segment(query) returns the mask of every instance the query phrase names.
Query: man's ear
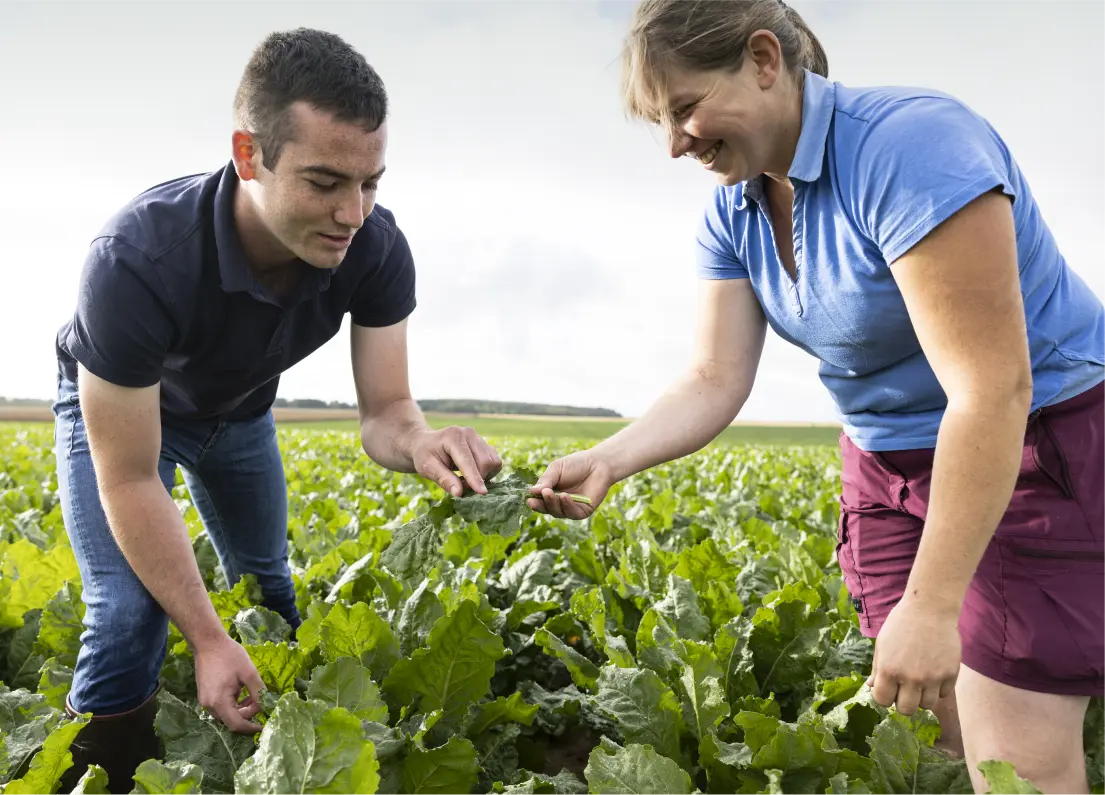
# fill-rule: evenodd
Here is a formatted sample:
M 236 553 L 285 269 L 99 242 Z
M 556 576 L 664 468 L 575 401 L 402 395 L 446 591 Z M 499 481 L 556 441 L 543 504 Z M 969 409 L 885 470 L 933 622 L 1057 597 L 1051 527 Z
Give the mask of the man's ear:
M 235 130 L 232 136 L 232 155 L 235 169 L 241 181 L 247 181 L 255 179 L 260 161 L 260 147 L 256 143 L 252 134 L 243 130 Z

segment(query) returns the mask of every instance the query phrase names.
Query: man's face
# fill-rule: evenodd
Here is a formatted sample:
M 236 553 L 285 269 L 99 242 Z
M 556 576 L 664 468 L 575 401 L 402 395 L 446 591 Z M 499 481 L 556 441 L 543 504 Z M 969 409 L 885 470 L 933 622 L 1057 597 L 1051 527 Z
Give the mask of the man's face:
M 253 159 L 255 173 L 250 190 L 257 217 L 279 245 L 294 256 L 317 268 L 334 268 L 341 264 L 354 235 L 374 209 L 378 182 L 384 171 L 387 136 L 386 122 L 371 133 L 359 125 L 338 120 L 303 103 L 298 103 L 289 110 L 293 115 L 292 138 L 283 145 L 276 167 L 269 172 L 258 153 Z

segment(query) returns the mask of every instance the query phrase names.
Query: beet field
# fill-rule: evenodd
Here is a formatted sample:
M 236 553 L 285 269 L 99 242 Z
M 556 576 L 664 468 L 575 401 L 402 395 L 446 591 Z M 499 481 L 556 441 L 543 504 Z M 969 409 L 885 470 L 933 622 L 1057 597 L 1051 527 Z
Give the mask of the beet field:
M 568 439 L 492 438 L 507 465 L 487 496 L 452 498 L 415 477 L 387 473 L 362 455 L 351 432 L 282 428 L 289 491 L 291 560 L 303 623 L 293 639 L 287 623 L 265 607 L 251 578 L 228 584 L 180 478 L 174 495 L 188 525 L 198 563 L 227 631 L 247 649 L 267 687 L 262 733 L 233 735 L 196 706 L 193 658 L 178 631 L 170 633 L 156 725 L 167 753 L 139 767 L 137 792 L 192 793 L 970 793 L 966 764 L 934 749 L 940 726 L 927 711 L 908 717 L 874 704 L 864 683 L 874 647 L 861 633 L 834 559 L 840 468 L 835 447 L 720 446 L 621 483 L 591 521 L 575 524 L 532 513 L 524 505 L 525 490 L 553 457 L 585 443 Z M 0 788 L 4 793 L 55 792 L 85 718 L 66 719 L 63 706 L 82 631 L 81 583 L 56 501 L 51 425 L 0 425 Z M 1098 702 L 1085 722 L 1091 785 L 1102 793 L 1102 710 Z M 995 792 L 1035 792 L 1007 764 L 995 759 L 983 765 Z M 104 792 L 104 772 L 92 767 L 77 791 Z

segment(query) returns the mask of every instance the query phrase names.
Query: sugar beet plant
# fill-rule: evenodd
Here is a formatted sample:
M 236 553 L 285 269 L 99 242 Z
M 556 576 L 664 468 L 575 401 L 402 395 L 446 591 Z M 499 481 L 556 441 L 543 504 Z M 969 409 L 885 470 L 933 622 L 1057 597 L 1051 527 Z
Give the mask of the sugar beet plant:
M 135 779 L 137 792 L 557 793 L 971 792 L 966 766 L 935 749 L 940 727 L 929 712 L 906 717 L 876 705 L 863 684 L 872 656 L 834 562 L 839 472 L 836 451 L 826 448 L 712 449 L 621 483 L 590 522 L 552 520 L 525 508 L 525 493 L 544 464 L 573 445 L 496 440 L 508 467 L 486 494 L 454 498 L 414 477 L 387 473 L 358 454 L 351 435 L 282 430 L 290 498 L 289 538 L 301 625 L 294 635 L 280 616 L 264 608 L 252 577 L 228 584 L 179 477 L 175 492 L 214 605 L 231 635 L 246 647 L 267 687 L 258 736 L 233 735 L 197 707 L 192 654 L 180 633 L 171 627 L 156 723 L 166 755 L 142 764 Z M 49 428 L 0 429 L 0 779 L 4 793 L 55 792 L 84 719 L 67 719 L 62 709 L 82 631 L 81 584 L 58 509 Z M 1102 792 L 1102 710 L 1097 702 L 1086 723 L 1088 769 L 1095 792 Z M 1007 763 L 994 759 L 982 765 L 996 792 L 1035 792 Z M 104 792 L 104 772 L 92 767 L 77 790 Z

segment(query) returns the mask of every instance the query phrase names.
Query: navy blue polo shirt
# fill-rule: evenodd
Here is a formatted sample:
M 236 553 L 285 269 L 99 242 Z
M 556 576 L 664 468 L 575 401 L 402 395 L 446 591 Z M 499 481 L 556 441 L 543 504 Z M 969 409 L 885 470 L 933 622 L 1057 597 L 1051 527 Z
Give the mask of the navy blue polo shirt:
M 341 265 L 331 271 L 307 266 L 297 291 L 281 303 L 268 296 L 253 277 L 233 220 L 233 199 L 239 181 L 231 163 L 216 172 L 179 178 L 144 191 L 114 215 L 91 244 L 81 274 L 75 314 L 57 333 L 56 348 L 61 376 L 76 382 L 77 362 L 102 379 L 124 387 L 148 387 L 160 382 L 162 414 L 184 419 L 213 420 L 249 419 L 265 414 L 275 400 L 280 374 L 322 346 L 338 332 L 347 312 L 355 325 L 385 327 L 405 319 L 415 308 L 415 271 L 411 251 L 391 212 L 378 204 L 354 237 Z

